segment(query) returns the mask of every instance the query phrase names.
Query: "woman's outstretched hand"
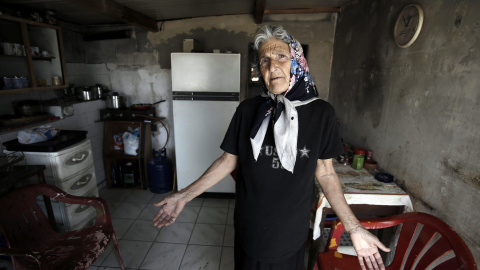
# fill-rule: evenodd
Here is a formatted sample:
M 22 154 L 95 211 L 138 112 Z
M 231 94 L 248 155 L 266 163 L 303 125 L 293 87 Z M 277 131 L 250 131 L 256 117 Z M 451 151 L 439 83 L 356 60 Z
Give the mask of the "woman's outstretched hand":
M 375 269 L 386 270 L 381 256 L 378 249 L 379 248 L 386 252 L 391 251 L 384 244 L 380 242 L 378 238 L 362 227 L 357 227 L 349 232 L 361 267 L 364 270 L 368 269 L 370 270 Z
M 185 206 L 187 201 L 184 199 L 184 195 L 177 192 L 154 204 L 154 206 L 161 207 L 153 219 L 155 226 L 159 228 L 173 224 Z

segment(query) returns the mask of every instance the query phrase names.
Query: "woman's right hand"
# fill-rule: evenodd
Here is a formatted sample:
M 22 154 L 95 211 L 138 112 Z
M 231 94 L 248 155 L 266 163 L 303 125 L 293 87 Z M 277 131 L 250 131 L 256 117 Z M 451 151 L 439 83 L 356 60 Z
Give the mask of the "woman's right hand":
M 178 216 L 185 206 L 187 202 L 184 198 L 183 194 L 177 192 L 154 204 L 154 206 L 161 207 L 153 219 L 155 226 L 159 228 L 173 224 Z

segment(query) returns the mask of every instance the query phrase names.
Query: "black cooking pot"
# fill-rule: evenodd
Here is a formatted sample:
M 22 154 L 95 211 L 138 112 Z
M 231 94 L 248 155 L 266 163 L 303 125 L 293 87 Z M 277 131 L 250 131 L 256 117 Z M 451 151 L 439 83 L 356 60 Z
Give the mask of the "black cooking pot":
M 16 114 L 24 116 L 31 116 L 40 114 L 42 111 L 42 103 L 38 100 L 23 100 L 21 101 L 13 102 L 12 104 L 15 112 Z

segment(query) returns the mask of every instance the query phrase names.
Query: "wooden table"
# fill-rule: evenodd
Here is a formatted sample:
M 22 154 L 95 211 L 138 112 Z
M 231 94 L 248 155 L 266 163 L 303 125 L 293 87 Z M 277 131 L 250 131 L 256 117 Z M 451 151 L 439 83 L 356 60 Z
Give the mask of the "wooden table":
M 356 170 L 349 166 L 338 164 L 338 162 L 334 162 L 334 168 L 340 179 L 342 185 L 345 198 L 355 215 L 360 216 L 367 216 L 374 217 L 386 216 L 413 211 L 413 207 L 409 195 L 394 183 L 384 183 L 375 179 L 373 175 L 364 169 L 360 170 Z M 326 215 L 334 213 L 322 190 L 319 194 L 319 199 L 313 223 L 313 239 L 320 237 Z

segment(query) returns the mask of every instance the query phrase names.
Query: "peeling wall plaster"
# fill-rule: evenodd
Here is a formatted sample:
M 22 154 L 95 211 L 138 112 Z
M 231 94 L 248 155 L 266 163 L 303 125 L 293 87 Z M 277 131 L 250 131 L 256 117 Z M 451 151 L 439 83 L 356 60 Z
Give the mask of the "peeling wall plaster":
M 425 21 L 418 39 L 410 47 L 403 49 L 396 46 L 392 40 L 393 25 L 400 10 L 410 2 L 407 1 L 354 1 L 343 9 L 337 21 L 336 38 L 332 68 L 330 98 L 341 120 L 341 132 L 346 142 L 373 150 L 374 158 L 382 169 L 394 174 L 399 184 L 411 194 L 416 211 L 429 212 L 441 218 L 456 230 L 468 244 L 477 261 L 480 262 L 480 230 L 477 225 L 480 218 L 480 170 L 478 164 L 480 153 L 480 122 L 478 118 L 480 110 L 479 48 L 480 34 L 480 2 L 472 0 L 452 1 L 417 1 L 424 9 Z

